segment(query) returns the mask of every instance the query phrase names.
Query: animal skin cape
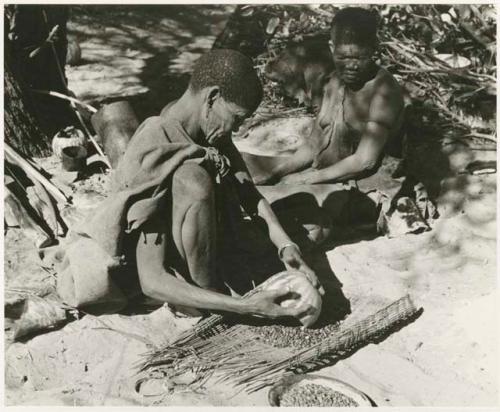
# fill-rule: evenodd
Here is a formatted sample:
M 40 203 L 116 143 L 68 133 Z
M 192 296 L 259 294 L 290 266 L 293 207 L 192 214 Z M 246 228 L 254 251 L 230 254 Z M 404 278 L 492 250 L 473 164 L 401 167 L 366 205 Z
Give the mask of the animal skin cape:
M 155 215 L 165 204 L 169 195 L 171 178 L 175 170 L 187 160 L 210 166 L 219 174 L 220 165 L 225 163 L 214 149 L 210 148 L 204 158 L 190 158 L 191 148 L 194 143 L 176 119 L 169 119 L 167 115 L 148 118 L 138 129 L 130 141 L 126 151 L 115 172 L 112 193 L 92 212 L 91 216 L 72 228 L 59 257 L 57 291 L 64 302 L 72 307 L 95 307 L 97 312 L 119 310 L 127 301 L 125 296 L 112 280 L 111 274 L 124 265 L 124 236 L 138 229 L 142 224 Z

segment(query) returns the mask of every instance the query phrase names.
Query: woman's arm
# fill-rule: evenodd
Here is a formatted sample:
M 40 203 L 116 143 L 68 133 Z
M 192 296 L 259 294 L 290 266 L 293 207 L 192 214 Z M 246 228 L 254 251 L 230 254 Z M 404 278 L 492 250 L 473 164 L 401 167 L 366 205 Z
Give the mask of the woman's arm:
M 284 158 L 282 162 L 276 164 L 274 168 L 270 171 L 270 182 L 276 181 L 289 174 L 299 172 L 305 169 L 311 165 L 313 161 L 313 155 L 311 147 L 306 142 L 302 144 L 292 156 Z M 256 182 L 257 185 L 260 182 Z
M 287 184 L 296 183 L 306 183 L 310 184 L 342 182 L 351 179 L 360 179 L 374 173 L 379 167 L 384 148 L 392 130 L 398 122 L 403 109 L 403 100 L 399 89 L 386 84 L 381 86 L 373 98 L 369 108 L 368 119 L 359 144 L 355 153 L 326 168 L 318 170 L 309 170 L 303 173 L 294 174 L 284 178 L 282 182 Z
M 267 200 L 263 197 L 255 186 L 248 172 L 245 164 L 241 156 L 234 145 L 231 142 L 225 149 L 225 154 L 229 157 L 236 181 L 240 199 L 245 210 L 252 216 L 258 215 L 266 222 L 269 233 L 269 237 L 278 250 L 282 261 L 287 269 L 293 269 L 298 270 L 307 275 L 313 284 L 322 292 L 324 292 L 315 274 L 305 262 L 302 257 L 299 247 L 293 243 L 283 228 Z
M 142 232 L 139 238 L 136 253 L 138 272 L 141 288 L 144 294 L 158 300 L 167 302 L 174 305 L 180 305 L 213 311 L 263 316 L 273 318 L 287 316 L 298 317 L 308 308 L 283 308 L 274 302 L 279 298 L 287 294 L 289 290 L 273 291 L 263 291 L 246 298 L 236 298 L 202 288 L 177 278 L 165 270 L 163 262 L 165 261 L 165 243 L 164 236 L 154 232 L 146 233 Z M 162 241 L 157 241 L 159 236 Z
M 284 177 L 280 182 L 286 184 L 309 184 L 332 183 L 342 182 L 351 179 L 358 179 L 366 177 L 374 173 L 380 164 L 380 160 L 383 154 L 383 149 L 387 140 L 389 130 L 384 126 L 374 122 L 368 122 L 362 138 L 355 153 L 326 168 L 315 170 L 310 170 Z

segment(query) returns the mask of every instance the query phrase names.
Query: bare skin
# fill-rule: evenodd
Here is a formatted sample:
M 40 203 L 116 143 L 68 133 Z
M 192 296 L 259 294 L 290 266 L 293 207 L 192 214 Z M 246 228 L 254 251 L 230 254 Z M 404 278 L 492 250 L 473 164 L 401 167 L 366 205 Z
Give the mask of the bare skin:
M 285 184 L 310 184 L 342 182 L 351 179 L 359 179 L 374 173 L 378 168 L 386 143 L 401 127 L 404 106 L 403 91 L 391 74 L 371 61 L 375 50 L 355 44 L 341 44 L 336 46 L 330 45 L 336 69 L 325 89 L 323 104 L 308 141 L 292 156 L 286 158 L 243 155 L 256 184 L 272 184 L 278 182 Z M 360 141 L 354 153 L 334 163 L 324 165 L 316 168 L 312 167 L 315 155 L 324 129 L 331 121 L 330 104 L 341 98 L 340 89 L 345 86 L 344 119 L 353 132 L 361 136 Z
M 150 223 L 144 226 L 136 250 L 139 279 L 144 293 L 151 297 L 174 304 L 209 310 L 263 316 L 271 318 L 286 316 L 298 316 L 309 308 L 283 308 L 275 302 L 278 297 L 288 294 L 287 290 L 260 293 L 248 298 L 233 297 L 220 293 L 222 280 L 215 271 L 216 245 L 214 184 L 206 170 L 197 164 L 186 162 L 174 173 L 172 183 L 172 204 L 171 219 L 166 215 L 165 222 L 171 221 L 171 225 L 166 224 L 160 228 Z M 278 248 L 291 242 L 268 203 L 256 189 L 242 159 L 230 139 L 231 131 L 236 130 L 250 113 L 237 105 L 221 98 L 217 85 L 195 93 L 189 90 L 169 108 L 169 115 L 178 120 L 196 144 L 196 151 L 203 153 L 206 146 L 215 146 L 230 159 L 242 206 L 251 214 L 258 214 L 267 224 L 270 239 Z M 282 260 L 286 268 L 302 271 L 323 294 L 322 288 L 314 273 L 304 261 L 298 248 L 290 245 L 283 250 Z M 168 250 L 174 246 L 187 271 L 187 281 L 175 277 L 167 266 Z M 174 245 L 168 244 L 169 239 L 173 240 Z

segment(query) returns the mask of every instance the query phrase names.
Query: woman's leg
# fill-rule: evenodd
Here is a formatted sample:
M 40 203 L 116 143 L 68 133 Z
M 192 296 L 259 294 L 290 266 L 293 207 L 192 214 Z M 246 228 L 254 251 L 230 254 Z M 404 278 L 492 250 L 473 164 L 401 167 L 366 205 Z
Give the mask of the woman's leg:
M 165 211 L 166 215 L 162 222 L 148 222 L 142 228 L 136 248 L 136 255 L 139 275 L 142 285 L 148 285 L 148 276 L 155 276 L 159 273 L 168 272 L 172 266 L 189 281 L 204 289 L 219 290 L 221 283 L 218 278 L 215 269 L 216 256 L 215 213 L 215 203 L 212 182 L 207 172 L 200 165 L 188 164 L 178 168 L 172 179 L 172 206 Z
M 216 218 L 214 186 L 211 178 L 204 168 L 195 164 L 187 164 L 180 167 L 174 174 L 172 182 L 172 237 L 176 247 L 187 268 L 191 280 L 202 288 L 216 290 L 221 289 L 221 283 L 216 274 Z

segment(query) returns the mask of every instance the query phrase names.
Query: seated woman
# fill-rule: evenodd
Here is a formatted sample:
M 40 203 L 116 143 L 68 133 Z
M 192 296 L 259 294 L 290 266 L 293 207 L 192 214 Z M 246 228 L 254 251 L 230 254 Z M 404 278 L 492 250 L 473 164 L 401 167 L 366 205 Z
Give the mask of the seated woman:
M 325 88 L 322 105 L 311 134 L 307 141 L 290 157 L 263 157 L 246 154 L 242 155 L 256 184 L 271 184 L 278 182 L 289 184 L 311 184 L 344 182 L 351 179 L 361 179 L 376 172 L 387 148 L 398 138 L 402 124 L 404 109 L 403 90 L 391 74 L 375 63 L 374 58 L 377 47 L 377 17 L 373 12 L 360 8 L 346 8 L 339 11 L 335 16 L 332 23 L 330 47 L 335 68 Z
M 188 88 L 181 98 L 166 107 L 160 115 L 147 119 L 133 136 L 115 172 L 116 190 L 86 224 L 85 235 L 81 240 L 87 249 L 93 248 L 96 259 L 90 259 L 83 268 L 87 280 L 92 273 L 96 278 L 91 293 L 103 301 L 109 294 L 110 283 L 97 279 L 98 275 L 107 276 L 111 269 L 118 272 L 113 260 L 104 257 L 104 250 L 112 258 L 123 256 L 127 264 L 135 264 L 142 293 L 150 297 L 177 306 L 270 317 L 297 316 L 310 308 L 282 308 L 275 300 L 287 294 L 287 290 L 260 293 L 244 298 L 230 296 L 225 288 L 226 278 L 221 265 L 227 257 L 226 253 L 242 242 L 240 204 L 252 218 L 265 222 L 270 240 L 275 247 L 284 267 L 304 272 L 312 283 L 322 291 L 315 274 L 304 261 L 298 246 L 290 240 L 267 202 L 256 189 L 239 154 L 231 140 L 231 134 L 258 106 L 262 97 L 262 87 L 249 59 L 234 50 L 214 50 L 201 57 L 195 66 Z M 71 296 L 63 286 L 82 284 L 74 276 L 66 282 L 62 272 L 59 291 L 63 298 Z M 74 259 L 86 254 L 83 247 L 74 247 Z M 108 264 L 107 272 L 96 269 L 100 263 Z M 88 304 L 93 303 L 90 296 L 81 298 Z M 80 270 L 80 266 L 69 264 L 65 267 Z M 232 276 L 242 273 L 243 267 Z

